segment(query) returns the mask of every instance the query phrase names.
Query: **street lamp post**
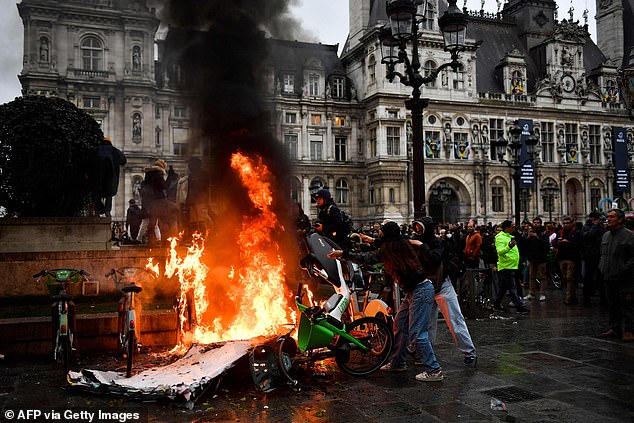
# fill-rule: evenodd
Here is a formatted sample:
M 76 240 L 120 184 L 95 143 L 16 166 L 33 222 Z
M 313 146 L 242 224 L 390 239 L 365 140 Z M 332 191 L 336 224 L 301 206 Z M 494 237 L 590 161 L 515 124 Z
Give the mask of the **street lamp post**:
M 509 129 L 512 139 L 510 145 L 502 135 L 497 140 L 492 142 L 497 152 L 498 161 L 505 163 L 513 169 L 514 191 L 514 215 L 516 227 L 520 227 L 520 171 L 523 165 L 533 160 L 534 149 L 538 142 L 538 138 L 532 133 L 525 139 L 527 158 L 524 160 L 521 159 L 521 150 L 522 144 L 519 137 L 522 133 L 522 129 L 516 120 L 513 126 Z M 510 147 L 512 159 L 509 161 L 505 159 L 507 147 Z
M 542 198 L 547 201 L 549 214 L 549 221 L 552 222 L 552 213 L 554 206 L 554 198 L 557 196 L 558 192 L 557 188 L 554 183 L 549 179 L 542 188 Z
M 418 46 L 419 34 L 419 24 L 426 19 L 427 0 L 388 0 L 386 4 L 386 11 L 389 18 L 389 26 L 382 29 L 380 35 L 382 46 L 382 63 L 386 65 L 387 71 L 387 78 L 391 83 L 397 76 L 402 84 L 412 87 L 412 97 L 405 101 L 406 108 L 411 111 L 412 121 L 413 149 L 413 180 L 414 202 L 414 218 L 419 219 L 427 214 L 425 199 L 424 155 L 423 134 L 423 112 L 429 102 L 429 98 L 421 98 L 421 86 L 435 80 L 440 72 L 450 66 L 454 71 L 463 66 L 458 60 L 458 53 L 464 50 L 467 24 L 467 18 L 456 5 L 456 0 L 449 0 L 448 10 L 439 19 L 439 25 L 443 35 L 445 50 L 451 53 L 451 62 L 443 64 L 432 71 L 426 76 L 421 75 Z M 396 64 L 404 64 L 404 73 L 396 72 Z M 409 42 L 411 42 L 411 59 L 406 50 Z

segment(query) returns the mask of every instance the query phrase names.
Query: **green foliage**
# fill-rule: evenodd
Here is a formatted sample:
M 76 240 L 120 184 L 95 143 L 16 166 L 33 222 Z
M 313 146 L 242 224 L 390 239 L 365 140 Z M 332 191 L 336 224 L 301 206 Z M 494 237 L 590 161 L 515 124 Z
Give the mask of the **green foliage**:
M 7 216 L 14 217 L 67 217 L 79 215 L 87 203 L 90 190 L 87 178 L 87 172 L 92 152 L 102 139 L 103 135 L 98 123 L 88 114 L 67 101 L 59 98 L 50 98 L 38 96 L 20 97 L 0 106 L 0 206 L 4 208 Z

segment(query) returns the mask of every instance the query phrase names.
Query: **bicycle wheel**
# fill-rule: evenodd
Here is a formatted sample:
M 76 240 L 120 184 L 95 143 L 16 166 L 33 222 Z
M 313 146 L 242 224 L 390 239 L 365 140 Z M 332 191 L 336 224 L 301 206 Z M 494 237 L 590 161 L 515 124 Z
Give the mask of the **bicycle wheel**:
M 346 332 L 369 348 L 367 350 L 363 350 L 340 336 L 339 344 L 335 350 L 335 360 L 340 369 L 345 373 L 356 376 L 361 376 L 369 374 L 377 370 L 388 360 L 393 344 L 393 334 L 391 329 L 384 320 L 374 317 L 365 317 L 354 321 L 346 327 Z
M 134 352 L 136 348 L 136 338 L 134 330 L 129 330 L 127 338 L 126 350 L 127 354 L 126 361 L 126 376 L 128 379 L 131 375 L 132 365 Z

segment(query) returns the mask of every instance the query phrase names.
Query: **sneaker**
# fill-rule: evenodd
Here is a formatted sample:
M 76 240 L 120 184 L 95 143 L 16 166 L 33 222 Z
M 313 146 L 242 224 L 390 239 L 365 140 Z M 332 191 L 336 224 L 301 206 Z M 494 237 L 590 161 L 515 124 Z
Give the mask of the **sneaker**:
M 471 368 L 475 368 L 477 364 L 477 356 L 466 356 L 464 359 L 464 365 Z
M 443 381 L 443 376 L 442 371 L 440 368 L 432 372 L 424 371 L 421 373 L 416 375 L 415 379 L 418 381 L 426 382 Z
M 539 297 L 539 301 L 542 302 L 546 300 L 546 299 L 545 295 L 541 294 Z
M 399 372 L 406 371 L 407 369 L 406 365 L 398 366 L 394 366 L 391 362 L 384 365 L 380 368 L 381 371 L 394 372 Z
M 536 298 L 534 295 L 530 294 L 526 296 L 525 295 L 524 300 L 528 300 L 528 301 L 532 300 Z
M 619 338 L 620 336 L 616 331 L 612 329 L 608 329 L 607 331 L 603 332 L 598 335 L 601 338 Z
M 509 307 L 516 307 L 516 305 L 513 301 L 509 301 L 508 306 Z

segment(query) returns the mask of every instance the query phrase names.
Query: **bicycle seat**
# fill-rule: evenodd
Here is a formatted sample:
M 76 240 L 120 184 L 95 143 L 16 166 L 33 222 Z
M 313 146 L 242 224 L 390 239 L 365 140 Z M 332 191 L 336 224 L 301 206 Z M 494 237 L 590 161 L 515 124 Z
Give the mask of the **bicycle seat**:
M 55 300 L 61 301 L 59 300 L 66 301 L 70 301 L 74 298 L 70 295 L 65 293 L 61 293 L 53 296 L 51 297 Z
M 142 291 L 142 289 L 140 286 L 134 285 L 130 285 L 123 287 L 121 290 L 122 292 L 127 293 L 131 292 L 138 293 Z

